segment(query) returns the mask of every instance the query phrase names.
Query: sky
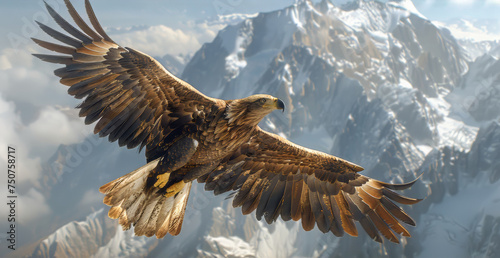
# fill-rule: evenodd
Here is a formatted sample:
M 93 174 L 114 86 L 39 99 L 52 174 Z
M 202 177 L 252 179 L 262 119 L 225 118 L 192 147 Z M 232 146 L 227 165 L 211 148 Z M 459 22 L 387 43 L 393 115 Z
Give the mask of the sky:
M 419 11 L 431 20 L 442 21 L 446 21 L 459 18 L 460 19 L 491 19 L 498 20 L 500 11 L 500 0 L 414 0 L 413 2 Z
M 35 20 L 57 27 L 44 9 L 42 0 L 0 0 L 0 149 L 5 150 L 8 144 L 14 144 L 19 151 L 19 160 L 22 160 L 18 182 L 23 200 L 19 202 L 26 209 L 35 207 L 41 213 L 49 214 L 48 206 L 40 193 L 30 187 L 38 183 L 42 175 L 41 164 L 51 156 L 61 144 L 72 144 L 81 142 L 91 133 L 92 127 L 84 125 L 83 121 L 76 114 L 75 106 L 80 102 L 66 95 L 66 88 L 59 85 L 58 80 L 53 74 L 56 65 L 48 65 L 32 57 L 30 54 L 41 50 L 31 42 L 30 37 L 47 39 L 35 25 Z M 113 29 L 112 38 L 123 45 L 132 47 L 154 56 L 189 54 L 200 48 L 203 43 L 211 41 L 224 25 L 205 22 L 211 17 L 236 13 L 250 14 L 275 10 L 292 4 L 294 0 L 169 0 L 165 1 L 157 0 L 136 1 L 128 0 L 92 0 L 93 7 L 102 25 Z M 500 13 L 500 0 L 415 0 L 414 4 L 422 14 L 432 20 L 441 21 L 464 18 L 471 19 L 489 19 L 498 24 L 498 13 Z M 62 0 L 46 0 L 57 11 L 63 9 Z M 35 219 L 34 214 L 23 213 L 21 219 L 25 224 Z M 83 0 L 73 0 L 76 10 L 84 11 Z M 6 192 L 5 185 L 1 180 L 0 191 Z M 5 155 L 1 155 L 0 167 L 4 161 Z M 61 12 L 64 17 L 68 17 L 66 10 Z M 2 209 L 0 217 L 4 217 Z M 134 25 L 136 29 L 130 30 Z
M 91 1 L 98 16 L 102 23 L 109 27 L 128 27 L 142 25 L 164 25 L 174 29 L 186 30 L 191 24 L 220 14 L 241 13 L 253 13 L 270 11 L 285 7 L 296 1 L 296 0 L 192 0 L 185 1 L 181 0 L 148 0 L 144 1 L 120 0 L 111 0 L 97 1 Z M 419 11 L 431 20 L 440 21 L 446 21 L 459 18 L 474 19 L 492 19 L 498 21 L 498 13 L 500 13 L 500 0 L 413 0 L 415 5 Z M 42 0 L 22 0 L 18 1 L 0 0 L 1 11 L 0 20 L 0 45 L 13 45 L 8 38 L 9 34 L 30 34 L 30 28 L 34 19 L 43 20 L 44 12 Z M 47 0 L 48 3 L 56 7 L 62 6 L 62 0 Z M 72 0 L 77 9 L 83 8 L 83 0 Z M 344 2 L 347 0 L 332 0 L 339 2 Z

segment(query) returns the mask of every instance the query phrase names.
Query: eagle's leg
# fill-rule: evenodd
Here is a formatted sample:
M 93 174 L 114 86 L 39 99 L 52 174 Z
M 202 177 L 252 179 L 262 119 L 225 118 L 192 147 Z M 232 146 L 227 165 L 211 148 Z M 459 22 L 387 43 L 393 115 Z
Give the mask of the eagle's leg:
M 193 155 L 196 151 L 198 145 L 198 141 L 188 137 L 183 137 L 175 142 L 173 145 L 168 148 L 165 155 L 158 166 L 155 170 L 154 187 L 162 188 L 166 186 L 170 179 L 170 174 L 175 171 L 187 164 Z M 174 194 L 180 191 L 184 186 L 184 184 L 178 185 L 176 183 L 166 188 L 167 198 L 169 193 L 173 192 Z

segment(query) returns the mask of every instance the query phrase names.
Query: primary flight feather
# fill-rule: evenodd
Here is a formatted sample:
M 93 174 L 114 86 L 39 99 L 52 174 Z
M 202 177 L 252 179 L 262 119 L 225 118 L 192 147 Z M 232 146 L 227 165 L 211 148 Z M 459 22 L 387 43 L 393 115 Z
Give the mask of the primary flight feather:
M 409 188 L 415 181 L 404 184 L 389 184 L 359 174 L 361 167 L 331 155 L 296 145 L 279 136 L 262 130 L 257 124 L 267 115 L 277 109 L 285 110 L 284 102 L 274 97 L 262 94 L 234 100 L 224 100 L 207 97 L 190 85 L 174 76 L 152 57 L 133 49 L 119 46 L 103 30 L 96 17 L 88 0 L 84 2 L 92 28 L 80 16 L 69 1 L 64 0 L 77 29 L 47 5 L 48 12 L 66 33 L 66 35 L 38 22 L 41 29 L 59 42 L 58 44 L 32 39 L 40 46 L 59 53 L 58 55 L 34 54 L 44 61 L 65 65 L 55 71 L 62 84 L 69 86 L 68 93 L 84 101 L 78 107 L 87 124 L 96 123 L 94 132 L 122 146 L 146 148 L 146 165 L 101 187 L 100 191 L 105 194 L 104 203 L 111 206 L 108 216 L 117 220 L 127 230 L 133 225 L 136 235 L 164 237 L 168 233 L 175 235 L 180 233 L 193 179 L 205 184 L 205 189 L 215 193 L 234 192 L 233 207 L 242 207 L 243 215 L 255 211 L 258 219 L 263 218 L 270 224 L 280 216 L 284 220 L 301 220 L 304 230 L 312 230 L 315 225 L 324 233 L 331 231 L 336 236 L 347 234 L 357 237 L 356 220 L 372 239 L 382 243 L 382 236 L 394 242 L 399 242 L 397 235 L 411 236 L 403 224 L 415 225 L 413 219 L 394 203 L 413 204 L 420 200 L 402 196 L 394 191 Z

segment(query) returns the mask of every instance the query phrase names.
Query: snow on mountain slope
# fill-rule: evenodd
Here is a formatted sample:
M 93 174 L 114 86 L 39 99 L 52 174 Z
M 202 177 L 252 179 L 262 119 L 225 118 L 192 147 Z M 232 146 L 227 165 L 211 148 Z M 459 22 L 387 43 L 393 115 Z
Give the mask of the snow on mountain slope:
M 271 113 L 260 125 L 267 130 L 277 133 L 305 146 L 319 149 L 350 160 L 365 167 L 363 174 L 391 182 L 411 181 L 423 172 L 422 179 L 404 194 L 426 200 L 405 210 L 416 218 L 418 226 L 409 230 L 413 238 L 401 239 L 402 245 L 387 243 L 381 246 L 362 234 L 356 238 L 346 236 L 339 238 L 313 230 L 306 233 L 297 222 L 280 222 L 270 225 L 257 221 L 253 214 L 244 217 L 238 209 L 230 208 L 231 201 L 204 191 L 202 185 L 195 185 L 189 202 L 183 232 L 178 236 L 156 241 L 130 237 L 130 232 L 109 229 L 110 240 L 99 244 L 92 254 L 120 255 L 145 252 L 152 257 L 183 257 L 187 256 L 210 257 L 291 257 L 384 257 L 415 257 L 450 256 L 458 253 L 447 247 L 462 246 L 467 254 L 487 256 L 498 249 L 498 245 L 483 243 L 500 235 L 500 212 L 492 207 L 497 199 L 495 190 L 500 174 L 497 160 L 500 138 L 497 120 L 500 115 L 495 96 L 489 93 L 497 89 L 497 60 L 492 54 L 473 60 L 451 33 L 438 27 L 415 10 L 410 0 L 383 3 L 374 1 L 353 1 L 337 6 L 326 0 L 315 5 L 308 1 L 303 1 L 282 10 L 260 14 L 223 29 L 211 43 L 204 44 L 185 67 L 181 77 L 211 97 L 239 98 L 256 93 L 269 93 L 286 102 L 286 113 Z M 82 159 L 81 166 L 72 173 L 62 173 L 64 180 L 48 180 L 45 195 L 55 198 L 51 205 L 62 214 L 60 221 L 80 220 L 90 212 L 84 209 L 91 203 L 97 207 L 100 197 L 85 193 L 96 192 L 100 184 L 134 169 L 144 161 L 136 153 L 116 151 L 116 144 L 99 144 L 92 153 Z M 55 248 L 80 236 L 74 230 L 62 244 L 53 237 L 46 238 L 44 250 Z M 56 203 L 88 203 L 77 210 L 66 209 Z M 48 165 L 53 168 L 59 157 L 66 157 L 60 151 Z M 57 178 L 58 170 L 49 170 L 48 179 Z M 68 231 L 64 227 L 54 233 Z M 72 191 L 76 194 L 57 195 Z M 73 182 L 70 189 L 66 182 Z
M 474 60 L 476 62 L 471 63 L 469 71 L 463 76 L 460 89 L 456 91 L 466 95 L 466 102 L 463 103 L 463 108 L 477 121 L 487 121 L 499 118 L 500 102 L 500 75 L 498 72 L 500 69 L 500 62 L 496 57 L 486 54 Z
M 437 200 L 434 204 L 424 203 L 420 207 L 423 211 L 420 219 L 421 223 L 417 230 L 418 237 L 422 236 L 421 250 L 420 257 L 438 256 L 471 257 L 496 257 L 500 252 L 500 243 L 495 239 L 500 233 L 498 223 L 500 219 L 500 210 L 498 204 L 500 200 L 499 184 L 500 174 L 500 162 L 498 158 L 500 154 L 500 124 L 494 122 L 481 128 L 469 152 L 464 152 L 448 147 L 430 153 L 419 172 L 423 173 L 423 180 L 428 182 L 435 181 L 430 186 L 430 198 Z
M 99 248 L 107 243 L 111 239 L 112 232 L 116 231 L 117 227 L 106 215 L 102 208 L 99 212 L 95 212 L 88 216 L 85 221 L 79 222 L 71 222 L 61 228 L 41 242 L 41 243 L 34 252 L 33 255 L 39 257 L 70 256 L 74 257 L 78 256 L 81 257 L 86 256 L 88 257 L 95 253 Z

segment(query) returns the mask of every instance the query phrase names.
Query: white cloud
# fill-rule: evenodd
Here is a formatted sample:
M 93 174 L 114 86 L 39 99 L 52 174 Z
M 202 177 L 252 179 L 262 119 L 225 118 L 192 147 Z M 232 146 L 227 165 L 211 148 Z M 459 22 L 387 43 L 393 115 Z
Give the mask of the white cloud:
M 9 145 L 16 149 L 17 172 L 16 179 L 18 184 L 37 184 L 41 174 L 41 162 L 51 157 L 55 152 L 60 144 L 71 144 L 81 142 L 90 132 L 90 128 L 85 128 L 83 122 L 78 119 L 70 117 L 63 109 L 49 106 L 42 110 L 38 118 L 32 123 L 28 125 L 23 124 L 17 112 L 14 102 L 5 101 L 0 93 L 0 133 L 0 148 L 6 150 Z M 6 164 L 7 160 L 5 155 L 0 156 L 1 163 Z
M 500 5 L 500 0 L 486 0 L 485 3 L 487 5 Z
M 152 56 L 163 56 L 167 54 L 174 55 L 174 56 L 182 54 L 183 55 L 190 54 L 198 50 L 203 43 L 213 40 L 216 35 L 218 30 L 223 27 L 220 25 L 209 25 L 205 23 L 200 23 L 188 22 L 183 30 L 177 29 L 173 29 L 164 25 L 158 25 L 144 28 L 125 30 L 118 34 L 111 35 L 114 41 L 123 46 L 130 47 Z
M 16 50 L 8 48 L 0 51 L 0 66 L 4 69 L 0 69 L 0 129 L 0 148 L 6 149 L 9 144 L 17 148 L 19 171 L 17 179 L 19 184 L 37 184 L 41 171 L 41 162 L 51 157 L 60 144 L 69 144 L 81 142 L 89 133 L 91 128 L 84 125 L 80 118 L 68 112 L 76 102 L 66 93 L 67 87 L 60 85 L 52 72 L 53 66 L 34 60 L 35 59 L 27 49 Z M 1 156 L 0 161 L 6 162 L 5 157 Z
M 94 189 L 92 189 L 85 192 L 78 206 L 81 207 L 89 207 L 96 206 L 97 208 L 97 205 L 102 204 L 103 195 Z
M 180 30 L 175 30 L 169 27 L 162 25 L 158 25 L 147 28 L 148 29 L 137 30 L 112 36 L 114 41 L 123 46 L 131 47 L 135 49 L 153 56 L 161 56 L 168 54 L 176 55 L 181 54 L 185 55 L 198 49 L 201 45 L 197 38 L 193 35 L 187 34 Z
M 85 126 L 83 120 L 77 117 L 77 112 L 70 112 L 72 111 L 77 111 L 73 109 L 50 106 L 46 106 L 40 113 L 37 119 L 26 127 L 24 133 L 26 138 L 30 140 L 32 151 L 38 153 L 49 149 L 53 154 L 59 145 L 63 144 L 68 145 L 82 142 L 91 132 L 91 126 Z
M 421 7 L 423 9 L 431 8 L 435 3 L 435 0 L 425 0 Z
M 6 70 L 12 68 L 12 66 L 8 59 L 5 55 L 1 55 L 0 58 L 0 70 Z
M 29 153 L 30 151 L 30 143 L 23 138 L 22 132 L 24 127 L 19 116 L 15 112 L 15 106 L 13 102 L 6 102 L 0 94 L 0 131 L 2 132 L 0 135 L 0 149 L 7 150 L 8 146 L 13 146 L 16 150 L 14 155 L 16 158 L 16 183 L 23 183 L 27 182 L 36 183 L 40 173 L 40 159 L 36 157 L 30 157 Z M 0 163 L 7 164 L 7 157 L 4 155 L 0 155 Z
M 454 37 L 458 39 L 469 40 L 473 42 L 486 41 L 494 41 L 500 39 L 500 34 L 497 30 L 493 29 L 489 30 L 488 24 L 475 23 L 472 21 L 462 19 L 454 23 L 449 23 L 449 24 L 437 21 L 432 22 L 439 27 L 443 27 L 448 29 Z
M 50 208 L 46 202 L 44 197 L 41 193 L 36 190 L 32 188 L 25 194 L 19 195 L 18 200 L 18 211 L 17 213 L 19 217 L 19 223 L 22 225 L 28 225 L 33 222 L 39 221 L 42 217 L 50 213 Z
M 0 90 L 4 98 L 15 103 L 17 111 L 24 117 L 33 117 L 33 114 L 27 114 L 25 108 L 30 107 L 34 112 L 48 105 L 76 106 L 78 102 L 67 95 L 67 87 L 62 85 L 58 82 L 59 78 L 53 75 L 53 71 L 61 66 L 46 63 L 32 56 L 30 52 L 44 53 L 48 53 L 37 47 L 35 51 L 31 50 L 32 45 L 26 48 L 22 49 L 7 48 L 0 51 L 0 65 L 5 69 L 0 69 Z
M 476 2 L 473 0 L 448 0 L 449 3 L 455 5 L 464 6 L 468 6 L 473 4 Z

